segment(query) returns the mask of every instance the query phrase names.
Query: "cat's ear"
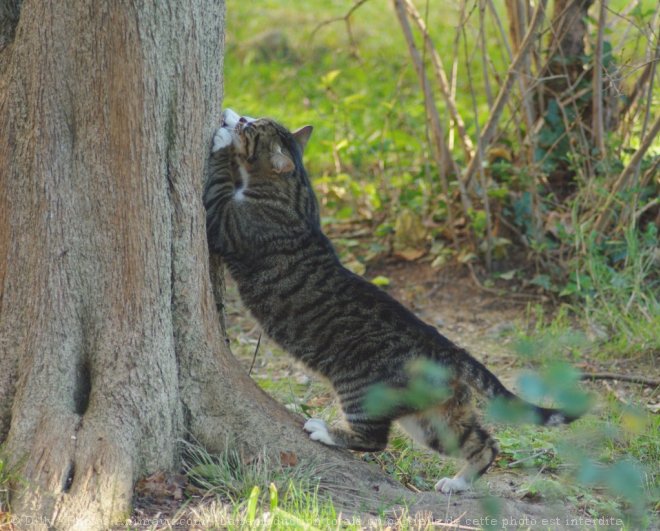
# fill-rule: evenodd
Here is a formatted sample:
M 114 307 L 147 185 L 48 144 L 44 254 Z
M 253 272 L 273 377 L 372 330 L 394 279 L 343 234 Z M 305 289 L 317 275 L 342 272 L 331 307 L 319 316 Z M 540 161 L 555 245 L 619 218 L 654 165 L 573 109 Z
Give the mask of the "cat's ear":
M 306 125 L 293 132 L 292 134 L 294 138 L 299 145 L 302 152 L 311 136 L 314 127 L 310 125 Z
M 287 173 L 293 171 L 295 166 L 292 160 L 286 155 L 279 150 L 271 155 L 271 161 L 274 171 L 279 174 L 283 173 Z

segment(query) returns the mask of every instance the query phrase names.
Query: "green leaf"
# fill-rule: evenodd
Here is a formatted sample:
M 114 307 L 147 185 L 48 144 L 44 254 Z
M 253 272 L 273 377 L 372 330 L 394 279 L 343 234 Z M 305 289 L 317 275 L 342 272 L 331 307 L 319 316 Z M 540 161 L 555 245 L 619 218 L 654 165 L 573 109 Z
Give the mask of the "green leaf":
M 259 486 L 255 485 L 252 490 L 249 496 L 247 504 L 246 516 L 248 525 L 252 526 L 256 517 L 257 504 L 259 498 L 260 490 Z
M 389 286 L 390 284 L 390 279 L 387 277 L 380 275 L 378 275 L 371 280 L 372 284 L 381 287 Z
M 333 82 L 341 72 L 341 71 L 337 69 L 338 70 L 331 70 L 321 77 L 321 82 L 324 86 L 328 87 L 332 85 Z
M 512 270 L 499 274 L 499 278 L 506 280 L 510 280 L 514 278 L 518 270 L 516 269 L 512 269 Z
M 518 381 L 520 388 L 521 395 L 533 402 L 539 402 L 546 396 L 548 389 L 543 380 L 537 374 L 531 373 L 525 373 L 519 377 Z
M 532 284 L 537 285 L 549 291 L 554 291 L 555 289 L 553 285 L 549 276 L 545 274 L 539 274 L 533 278 L 530 282 Z
M 278 505 L 278 491 L 276 486 L 272 481 L 269 486 L 270 508 L 271 513 L 275 511 L 277 509 Z

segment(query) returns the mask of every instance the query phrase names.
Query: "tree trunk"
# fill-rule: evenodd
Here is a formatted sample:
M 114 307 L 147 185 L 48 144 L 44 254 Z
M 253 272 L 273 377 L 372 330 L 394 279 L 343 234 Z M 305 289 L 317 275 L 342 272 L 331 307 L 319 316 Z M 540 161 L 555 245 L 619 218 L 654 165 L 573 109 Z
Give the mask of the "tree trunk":
M 559 96 L 571 87 L 584 73 L 583 58 L 585 54 L 585 38 L 587 34 L 586 17 L 593 0 L 555 0 L 554 11 L 551 26 L 549 49 L 548 75 L 553 76 L 550 80 L 546 82 L 546 86 L 552 90 L 555 96 Z
M 211 354 L 222 344 L 212 312 L 204 245 L 204 216 L 198 199 L 210 135 L 220 106 L 224 15 L 219 3 L 128 3 L 89 1 L 58 5 L 38 0 L 23 3 L 13 42 L 3 50 L 5 70 L 0 95 L 0 208 L 4 216 L 0 237 L 2 286 L 0 381 L 0 438 L 6 439 L 6 451 L 19 465 L 27 486 L 11 498 L 14 514 L 43 517 L 61 527 L 103 525 L 130 511 L 133 481 L 145 471 L 174 466 L 177 438 L 213 411 L 203 402 L 208 376 L 220 369 Z

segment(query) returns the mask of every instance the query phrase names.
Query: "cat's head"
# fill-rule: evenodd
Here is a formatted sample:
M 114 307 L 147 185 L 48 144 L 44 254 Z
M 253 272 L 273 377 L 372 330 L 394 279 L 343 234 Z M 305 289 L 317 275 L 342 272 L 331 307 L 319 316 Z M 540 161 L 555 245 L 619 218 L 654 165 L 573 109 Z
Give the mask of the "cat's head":
M 241 116 L 234 126 L 233 131 L 237 161 L 249 174 L 259 180 L 277 181 L 279 176 L 286 177 L 293 173 L 302 166 L 302 154 L 313 130 L 312 126 L 305 126 L 291 133 L 280 124 L 268 118 L 253 119 Z
M 302 161 L 303 153 L 313 130 L 312 126 L 305 126 L 292 132 L 272 119 L 241 117 L 227 109 L 223 116 L 223 127 L 231 131 L 234 158 L 236 165 L 234 200 L 243 203 L 242 212 L 249 214 L 252 223 L 259 226 L 258 234 L 264 236 L 278 234 L 282 236 L 310 228 L 320 229 L 318 204 Z

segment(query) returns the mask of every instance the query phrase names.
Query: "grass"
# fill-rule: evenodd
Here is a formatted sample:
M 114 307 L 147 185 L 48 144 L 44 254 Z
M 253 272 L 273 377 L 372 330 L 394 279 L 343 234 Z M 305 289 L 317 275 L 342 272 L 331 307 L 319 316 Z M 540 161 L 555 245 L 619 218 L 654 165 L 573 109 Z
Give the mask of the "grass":
M 230 447 L 221 455 L 211 455 L 201 446 L 191 443 L 184 443 L 184 471 L 190 481 L 208 494 L 212 501 L 189 509 L 185 506 L 173 520 L 179 520 L 185 511 L 190 511 L 187 517 L 206 528 L 219 527 L 229 529 L 306 529 L 327 528 L 329 523 L 334 527 L 341 518 L 336 512 L 330 499 L 325 495 L 320 494 L 318 477 L 322 475 L 323 467 L 307 464 L 303 466 L 287 466 L 281 462 L 275 463 L 265 451 L 260 455 L 246 461 L 244 456 Z
M 312 477 L 321 474 L 318 467 L 293 467 L 283 468 L 273 463 L 264 455 L 258 459 L 245 463 L 237 453 L 230 450 L 219 456 L 210 455 L 204 448 L 186 442 L 185 468 L 189 481 L 208 492 L 209 501 L 189 507 L 185 506 L 170 520 L 175 521 L 190 521 L 203 528 L 274 530 L 299 529 L 303 530 L 330 529 L 359 530 L 368 524 L 370 529 L 381 530 L 389 529 L 392 523 L 398 523 L 398 529 L 412 529 L 406 518 L 407 513 L 403 510 L 396 516 L 375 515 L 356 513 L 346 514 L 338 513 L 328 492 L 322 491 L 319 482 Z
M 9 495 L 9 485 L 12 480 L 12 474 L 8 467 L 7 461 L 2 447 L 0 447 L 0 527 L 4 522 L 4 515 L 8 513 L 9 505 L 8 507 Z

